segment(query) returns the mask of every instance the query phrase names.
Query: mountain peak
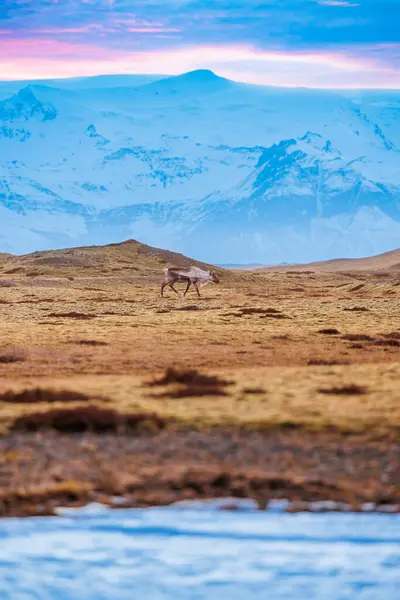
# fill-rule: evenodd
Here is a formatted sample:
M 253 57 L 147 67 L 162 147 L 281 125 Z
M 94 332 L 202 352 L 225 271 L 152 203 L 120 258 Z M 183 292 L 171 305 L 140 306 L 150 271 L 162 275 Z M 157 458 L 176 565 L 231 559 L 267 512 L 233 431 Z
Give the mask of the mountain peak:
M 208 82 L 213 81 L 223 80 L 225 79 L 215 74 L 212 70 L 204 69 L 198 69 L 200 70 L 195 70 L 184 73 L 177 77 L 188 79 L 194 79 L 198 81 Z
M 216 74 L 211 70 L 203 69 L 198 69 L 200 70 L 195 70 L 184 73 L 175 77 L 174 80 L 178 82 L 205 87 L 206 86 L 212 86 L 229 85 L 232 83 L 230 80 L 220 76 Z
M 169 77 L 143 87 L 141 89 L 146 91 L 146 93 L 151 91 L 157 94 L 174 94 L 178 93 L 187 94 L 200 94 L 217 92 L 226 88 L 232 85 L 231 81 L 217 75 L 212 70 L 194 70 L 180 75 Z
M 33 106 L 38 104 L 39 102 L 31 86 L 26 86 L 18 91 L 10 100 L 16 103 L 20 102 L 21 103 L 29 104 Z
M 31 86 L 26 86 L 18 91 L 17 93 L 0 103 L 0 120 L 7 121 L 28 120 L 32 118 L 35 118 L 42 121 L 51 120 L 56 118 L 57 112 L 53 106 L 42 104 L 35 94 Z

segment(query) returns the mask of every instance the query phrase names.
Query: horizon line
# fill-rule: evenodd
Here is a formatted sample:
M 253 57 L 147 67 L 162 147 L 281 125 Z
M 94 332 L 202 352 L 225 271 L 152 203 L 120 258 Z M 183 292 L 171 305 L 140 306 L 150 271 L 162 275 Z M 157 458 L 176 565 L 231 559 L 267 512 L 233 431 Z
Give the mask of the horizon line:
M 303 85 L 289 84 L 273 84 L 253 83 L 241 80 L 233 79 L 219 75 L 213 69 L 193 69 L 176 74 L 146 73 L 113 73 L 107 72 L 88 75 L 61 76 L 49 77 L 36 77 L 32 79 L 22 78 L 2 78 L 0 75 L 0 83 L 28 83 L 48 81 L 58 81 L 79 80 L 92 79 L 102 77 L 108 77 L 112 78 L 121 76 L 126 77 L 155 77 L 161 80 L 177 78 L 192 73 L 208 71 L 217 77 L 223 79 L 240 84 L 254 87 L 298 89 L 345 91 L 353 90 L 372 91 L 380 90 L 391 91 L 400 91 L 400 87 L 375 86 L 351 86 L 353 85 L 331 86 Z

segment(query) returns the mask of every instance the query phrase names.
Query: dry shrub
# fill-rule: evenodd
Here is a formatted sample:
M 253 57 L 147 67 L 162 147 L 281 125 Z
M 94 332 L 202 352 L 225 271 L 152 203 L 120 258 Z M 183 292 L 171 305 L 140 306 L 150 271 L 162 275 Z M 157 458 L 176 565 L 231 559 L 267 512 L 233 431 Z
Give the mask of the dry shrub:
M 365 284 L 361 284 L 357 285 L 349 289 L 350 292 L 358 291 L 362 289 L 363 288 Z
M 364 395 L 368 393 L 368 389 L 364 386 L 362 386 L 355 384 L 349 384 L 347 385 L 328 388 L 321 388 L 317 391 L 322 394 L 339 395 Z
M 15 286 L 15 285 L 12 281 L 6 280 L 0 280 L 0 287 L 6 288 L 10 288 Z
M 0 350 L 0 364 L 9 364 L 14 363 L 23 362 L 27 359 L 28 355 L 26 351 L 17 349 L 8 349 Z
M 265 390 L 263 388 L 259 387 L 256 387 L 252 388 L 245 388 L 243 389 L 243 393 L 248 394 L 264 394 L 265 392 Z
M 189 305 L 181 307 L 176 307 L 175 310 L 178 311 L 194 311 L 201 310 L 200 307 L 199 307 L 195 305 Z
M 155 395 L 155 397 L 160 398 L 166 398 L 177 399 L 190 397 L 213 396 L 228 396 L 227 392 L 220 386 L 205 386 L 193 384 L 188 384 L 190 385 L 185 385 L 173 390 L 169 390 L 160 394 Z
M 400 340 L 394 339 L 385 339 L 383 340 L 375 340 L 374 343 L 375 346 L 383 346 L 396 347 L 400 347 Z
M 252 307 L 248 307 L 250 308 L 243 308 L 239 311 L 242 315 L 263 314 L 261 315 L 272 314 L 276 314 L 281 313 L 281 311 L 277 309 L 273 308 L 265 308 L 267 309 Z
M 23 267 L 16 267 L 3 272 L 6 274 L 14 274 L 20 272 L 24 270 Z
M 268 318 L 285 319 L 290 318 L 282 313 L 278 310 L 274 308 L 266 308 L 266 309 L 254 307 L 250 307 L 246 308 L 239 308 L 239 311 L 234 313 L 226 313 L 221 316 L 228 316 L 241 317 L 249 315 L 259 315 L 260 318 Z
M 290 319 L 290 317 L 282 313 L 278 313 L 276 314 L 272 313 L 268 313 L 264 315 L 262 315 L 258 318 L 263 319 L 269 318 L 280 319 Z
M 132 430 L 145 429 L 157 431 L 165 428 L 166 420 L 158 415 L 150 413 L 122 414 L 113 409 L 107 409 L 89 405 L 74 408 L 58 409 L 24 415 L 15 420 L 12 428 L 16 431 L 32 432 L 47 429 L 53 429 L 61 433 L 80 433 L 88 431 L 99 433 L 117 432 L 121 430 Z
M 163 377 L 152 381 L 147 384 L 150 386 L 164 386 L 172 384 L 184 384 L 188 385 L 191 384 L 205 387 L 210 386 L 226 386 L 231 384 L 232 382 L 222 379 L 217 376 L 211 376 L 199 373 L 197 370 L 181 370 L 170 367 L 167 368 Z
M 318 331 L 319 334 L 330 335 L 336 335 L 341 333 L 337 330 L 338 329 L 333 328 L 326 328 Z
M 312 359 L 308 361 L 307 365 L 310 366 L 328 366 L 343 365 L 348 364 L 348 363 L 344 361 L 340 361 L 321 359 Z
M 352 312 L 368 312 L 371 310 L 365 307 L 361 307 L 355 306 L 357 307 L 346 308 L 342 309 L 345 311 Z
M 90 397 L 78 392 L 69 390 L 59 391 L 37 388 L 32 389 L 27 389 L 20 392 L 14 392 L 10 391 L 0 395 L 0 402 L 3 402 L 11 404 L 23 404 L 46 403 L 53 403 L 86 402 L 90 400 Z
M 90 298 L 91 297 L 87 298 L 91 302 L 105 302 L 120 301 L 120 299 L 116 299 L 100 297 L 96 297 Z
M 107 346 L 108 344 L 107 342 L 95 340 L 73 340 L 68 343 L 75 344 L 86 346 Z
M 354 342 L 361 341 L 372 341 L 375 339 L 374 338 L 366 334 L 346 334 L 341 336 L 341 339 L 351 341 L 356 341 Z
M 169 385 L 180 384 L 179 388 L 175 390 L 166 392 L 157 397 L 179 398 L 197 396 L 224 396 L 228 394 L 223 389 L 233 383 L 216 376 L 211 376 L 199 373 L 197 370 L 179 370 L 170 367 L 166 371 L 163 377 L 152 381 L 147 384 L 150 386 L 165 386 Z
M 74 312 L 70 312 L 68 313 L 51 313 L 47 315 L 47 317 L 56 318 L 71 318 L 75 319 L 86 320 L 96 318 L 97 315 L 91 315 L 83 313 Z
M 380 334 L 381 337 L 387 338 L 395 340 L 400 340 L 400 334 L 399 330 L 394 332 L 384 334 Z

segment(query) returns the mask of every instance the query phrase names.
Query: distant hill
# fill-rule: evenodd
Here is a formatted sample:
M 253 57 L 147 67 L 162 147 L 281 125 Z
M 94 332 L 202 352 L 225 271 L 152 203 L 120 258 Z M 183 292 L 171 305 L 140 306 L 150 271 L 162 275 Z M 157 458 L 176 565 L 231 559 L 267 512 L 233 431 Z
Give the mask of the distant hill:
M 263 264 L 233 264 L 227 263 L 229 264 L 219 264 L 218 266 L 225 269 L 240 270 L 238 271 L 245 270 L 243 271 L 254 270 L 259 269 L 266 266 Z
M 316 271 L 340 271 L 381 270 L 400 271 L 400 249 L 370 257 L 355 259 L 336 259 L 320 262 L 314 262 L 306 264 L 296 264 L 272 267 L 265 267 L 261 269 L 257 269 L 257 271 L 274 271 L 285 272 L 294 270 L 299 271 L 311 270 Z
M 11 275 L 15 277 L 56 276 L 87 276 L 113 273 L 115 275 L 121 274 L 128 275 L 138 271 L 145 272 L 160 270 L 169 266 L 176 266 L 185 267 L 194 265 L 207 269 L 212 266 L 207 264 L 177 253 L 157 248 L 143 244 L 135 240 L 129 240 L 124 242 L 100 246 L 92 246 L 58 250 L 40 251 L 20 256 L 9 254 L 0 254 L 0 276 Z

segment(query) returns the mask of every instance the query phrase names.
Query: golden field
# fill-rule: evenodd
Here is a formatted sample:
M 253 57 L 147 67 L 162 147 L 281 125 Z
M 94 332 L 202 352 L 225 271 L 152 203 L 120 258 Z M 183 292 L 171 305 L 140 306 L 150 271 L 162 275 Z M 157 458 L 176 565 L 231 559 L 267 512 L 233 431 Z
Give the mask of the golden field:
M 240 435 L 287 436 L 302 435 L 309 448 L 320 435 L 335 436 L 345 444 L 360 440 L 357 448 L 379 443 L 382 447 L 375 471 L 386 453 L 394 451 L 400 428 L 400 274 L 396 257 L 361 269 L 328 271 L 311 268 L 245 271 L 218 270 L 222 283 L 203 287 L 201 300 L 192 290 L 185 299 L 166 289 L 166 298 L 159 297 L 163 266 L 193 264 L 189 259 L 132 242 L 104 247 L 40 253 L 24 257 L 0 256 L 0 428 L 4 453 L 16 459 L 3 462 L 0 481 L 7 493 L 20 487 L 19 472 L 26 472 L 26 456 L 38 456 L 38 449 L 32 454 L 32 435 L 51 436 L 82 435 L 101 436 L 101 427 L 115 437 L 153 436 L 153 451 L 157 454 L 158 427 L 169 432 L 201 432 L 209 440 L 225 431 L 241 431 Z M 389 486 L 393 499 L 399 494 L 397 469 L 391 465 L 389 481 L 382 480 L 379 494 Z M 97 426 L 89 413 L 96 406 L 107 420 L 121 414 L 114 427 Z M 142 427 L 128 432 L 129 416 L 141 415 Z M 367 469 L 361 459 L 354 468 L 361 473 Z M 79 478 L 81 486 L 88 486 L 88 473 Z M 183 467 L 187 450 L 181 450 L 179 461 Z M 122 444 L 118 461 L 127 456 Z M 65 477 L 61 475 L 56 485 L 65 485 Z M 306 460 L 299 472 L 307 473 Z M 35 489 L 42 484 L 36 475 Z

